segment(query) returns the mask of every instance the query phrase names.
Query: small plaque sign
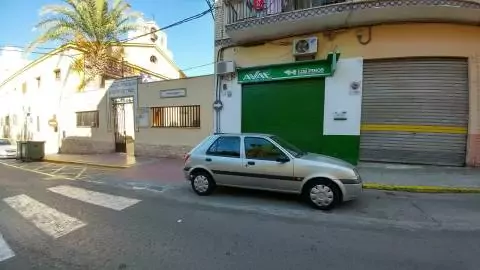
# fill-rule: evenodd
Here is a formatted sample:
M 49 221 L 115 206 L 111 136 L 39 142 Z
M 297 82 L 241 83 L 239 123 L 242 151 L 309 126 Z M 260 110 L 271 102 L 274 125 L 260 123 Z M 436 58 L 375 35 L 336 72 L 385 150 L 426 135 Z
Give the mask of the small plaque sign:
M 176 89 L 160 90 L 160 98 L 172 98 L 185 97 L 186 95 L 186 89 L 184 88 L 179 88 L 181 89 Z

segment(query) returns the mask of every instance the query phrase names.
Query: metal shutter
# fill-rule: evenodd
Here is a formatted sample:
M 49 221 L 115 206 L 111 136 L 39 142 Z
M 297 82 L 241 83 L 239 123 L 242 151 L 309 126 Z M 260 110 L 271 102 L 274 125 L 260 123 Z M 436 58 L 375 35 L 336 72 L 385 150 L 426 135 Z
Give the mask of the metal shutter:
M 365 61 L 363 75 L 362 126 L 360 150 L 360 161 L 394 162 L 412 164 L 421 164 L 463 166 L 465 162 L 468 118 L 468 68 L 467 59 L 461 58 L 416 58 L 412 59 L 388 59 Z

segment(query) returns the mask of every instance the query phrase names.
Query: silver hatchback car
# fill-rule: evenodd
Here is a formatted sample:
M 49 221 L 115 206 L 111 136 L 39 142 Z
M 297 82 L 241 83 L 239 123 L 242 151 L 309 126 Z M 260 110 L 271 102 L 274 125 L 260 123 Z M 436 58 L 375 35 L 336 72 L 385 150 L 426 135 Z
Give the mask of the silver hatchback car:
M 313 207 L 323 210 L 329 210 L 339 203 L 357 198 L 362 193 L 362 180 L 355 167 L 348 163 L 338 159 L 317 154 L 303 152 L 293 145 L 274 135 L 264 134 L 230 134 L 222 133 L 209 136 L 186 155 L 184 170 L 186 179 L 191 182 L 192 189 L 199 195 L 208 195 L 212 193 L 216 186 L 226 186 L 301 194 Z

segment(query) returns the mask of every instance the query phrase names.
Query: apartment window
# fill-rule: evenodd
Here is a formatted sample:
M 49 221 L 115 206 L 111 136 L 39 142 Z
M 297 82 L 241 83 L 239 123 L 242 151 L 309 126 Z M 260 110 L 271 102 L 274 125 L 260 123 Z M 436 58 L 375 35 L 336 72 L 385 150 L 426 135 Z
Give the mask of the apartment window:
M 37 88 L 40 88 L 41 84 L 41 77 L 37 77 L 36 80 L 37 84 Z
M 83 111 L 81 112 L 77 112 L 76 115 L 76 126 L 82 128 L 98 128 L 99 126 L 99 112 L 97 111 Z
M 156 107 L 152 108 L 153 120 L 152 127 L 158 127 L 163 128 L 167 127 L 186 128 L 200 128 L 200 105 L 190 105 L 188 106 L 178 106 L 160 107 Z
M 60 80 L 61 78 L 61 71 L 60 69 L 56 69 L 55 71 L 54 69 L 55 78 L 56 80 Z

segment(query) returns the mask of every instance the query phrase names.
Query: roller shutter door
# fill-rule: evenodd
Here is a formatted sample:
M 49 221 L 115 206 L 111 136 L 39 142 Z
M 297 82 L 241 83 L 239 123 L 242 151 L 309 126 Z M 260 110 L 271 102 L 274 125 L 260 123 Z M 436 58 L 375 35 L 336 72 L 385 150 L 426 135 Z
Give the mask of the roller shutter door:
M 459 166 L 463 166 L 465 162 L 468 118 L 468 66 L 467 59 L 461 58 L 413 58 L 409 59 L 388 59 L 368 61 L 364 61 L 362 112 L 362 122 L 360 152 L 360 160 L 364 161 Z

